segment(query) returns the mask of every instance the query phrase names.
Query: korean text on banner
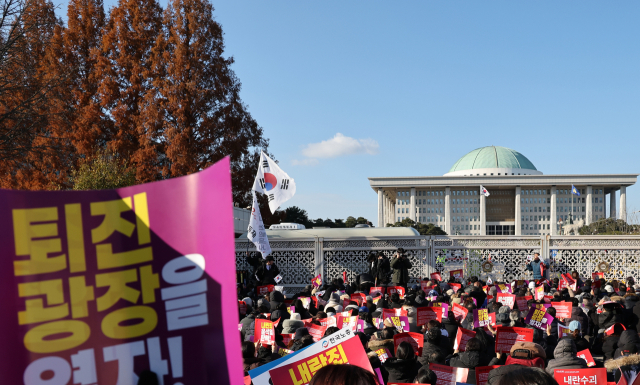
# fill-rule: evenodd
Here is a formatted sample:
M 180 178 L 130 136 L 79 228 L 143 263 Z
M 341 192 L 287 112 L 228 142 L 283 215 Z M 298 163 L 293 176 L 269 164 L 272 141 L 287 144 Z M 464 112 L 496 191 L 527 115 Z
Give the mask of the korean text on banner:
M 455 270 L 451 270 L 450 273 L 450 278 L 459 279 L 461 279 L 460 280 L 464 278 L 464 274 L 462 269 L 459 269 Z
M 397 293 L 401 299 L 404 299 L 405 293 L 405 288 L 404 288 L 400 286 L 390 286 L 388 287 L 387 288 L 387 292 L 389 296 L 390 296 L 395 293 Z
M 454 303 L 452 307 L 452 311 L 456 320 L 460 321 L 465 319 L 468 313 L 468 309 L 458 304 Z
M 488 376 L 490 371 L 496 368 L 500 368 L 500 365 L 494 365 L 492 366 L 486 366 L 476 367 L 475 370 L 476 381 L 476 385 L 486 385 L 488 381 Z
M 397 347 L 403 342 L 408 342 L 413 346 L 415 354 L 420 357 L 422 354 L 422 349 L 424 345 L 424 336 L 420 333 L 408 332 L 399 333 L 394 335 L 393 339 L 394 345 L 394 356 L 397 352 Z
M 428 368 L 436 374 L 437 378 L 436 385 L 454 385 L 458 382 L 466 382 L 468 377 L 469 369 L 465 368 L 459 368 L 442 365 L 438 364 L 430 363 Z
M 257 250 L 262 254 L 262 258 L 266 258 L 272 251 L 270 245 L 263 222 L 255 191 L 252 191 L 253 201 L 249 224 L 248 228 L 247 237 L 255 246 Z M 278 275 L 275 280 L 278 284 L 282 278 L 282 277 Z
M 542 309 L 537 307 L 532 307 L 525 318 L 525 323 L 534 327 L 542 330 L 546 330 L 547 325 L 551 325 L 553 321 L 553 316 L 546 313 L 546 309 Z
M 607 385 L 607 370 L 604 368 L 594 368 L 590 369 L 554 369 L 554 378 L 558 383 L 560 385 Z
M 346 364 L 358 366 L 373 373 L 369 360 L 359 339 L 360 338 L 349 338 L 338 343 L 334 346 L 319 352 L 308 355 L 303 355 L 294 361 L 282 366 L 269 370 L 269 372 L 273 385 L 295 385 L 308 384 L 316 372 L 323 367 L 327 365 Z M 255 385 L 259 384 L 254 381 Z
M 556 310 L 556 317 L 559 318 L 571 318 L 572 308 L 572 302 L 551 302 L 551 306 L 553 306 Z
M 434 320 L 441 321 L 442 317 L 442 307 L 418 307 L 417 310 L 417 326 L 421 326 L 426 325 L 429 321 Z
M 465 351 L 466 345 L 467 343 L 470 339 L 475 337 L 476 333 L 475 331 L 468 330 L 461 327 L 459 327 L 457 332 L 455 341 L 454 345 L 454 349 L 456 349 L 459 351 Z
M 505 306 L 507 306 L 511 309 L 514 309 L 513 308 L 515 301 L 516 296 L 512 294 L 506 293 L 498 293 L 497 296 L 497 302 L 501 303 Z
M 475 309 L 473 310 L 474 322 L 474 328 L 484 327 L 488 325 L 490 325 L 491 321 L 489 317 L 489 310 L 487 309 Z
M 408 317 L 404 316 L 390 316 L 392 317 L 388 317 L 385 319 L 389 319 L 394 326 L 398 331 L 399 332 L 408 332 L 410 329 L 410 325 L 408 319 Z
M 516 297 L 516 303 L 519 311 L 525 311 L 528 307 L 527 302 L 528 304 L 528 300 L 530 300 L 534 298 L 531 296 L 526 296 L 522 297 Z
M 4 254 L 0 261 L 1 306 L 6 316 L 0 320 L 2 349 L 0 364 L 3 384 L 39 383 L 44 371 L 61 383 L 71 383 L 71 376 L 84 383 L 116 384 L 120 375 L 135 383 L 139 372 L 150 368 L 166 383 L 225 383 L 239 385 L 243 383 L 238 335 L 238 304 L 236 295 L 233 220 L 229 158 L 188 176 L 113 190 L 85 191 L 0 191 L 0 246 Z M 223 357 L 211 355 L 211 351 L 227 352 Z
M 275 342 L 275 338 L 274 323 L 270 321 L 263 319 L 256 319 L 254 325 L 254 342 L 257 343 L 259 342 L 263 345 L 273 345 Z
M 590 367 L 596 366 L 596 364 L 588 348 L 579 352 L 577 352 L 577 357 L 583 359 L 587 362 L 587 366 Z
M 517 342 L 532 342 L 534 329 L 515 327 L 498 327 L 495 342 L 495 351 L 498 353 L 509 353 L 512 346 Z
M 273 291 L 274 291 L 275 287 L 274 285 L 266 285 L 262 286 L 258 286 L 257 288 L 257 292 L 259 296 L 263 296 Z
M 564 337 L 571 336 L 572 334 L 569 328 L 564 326 L 559 323 L 557 324 L 558 328 L 558 338 L 562 338 Z

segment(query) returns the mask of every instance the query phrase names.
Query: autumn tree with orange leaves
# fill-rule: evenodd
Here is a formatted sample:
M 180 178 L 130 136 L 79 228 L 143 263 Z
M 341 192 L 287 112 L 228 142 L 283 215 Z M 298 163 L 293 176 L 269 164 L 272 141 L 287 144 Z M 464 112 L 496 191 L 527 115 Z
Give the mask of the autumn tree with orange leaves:
M 240 82 L 231 68 L 234 58 L 224 56 L 223 28 L 213 19 L 213 6 L 206 0 L 171 0 L 164 10 L 156 0 L 121 0 L 106 16 L 102 0 L 71 0 L 68 5 L 66 26 L 56 19 L 51 2 L 46 0 L 24 0 L 23 7 L 48 28 L 38 35 L 40 51 L 32 52 L 25 36 L 16 51 L 20 53 L 9 63 L 0 60 L 0 76 L 10 74 L 31 80 L 46 85 L 48 93 L 32 112 L 37 119 L 26 130 L 27 145 L 9 150 L 1 135 L 14 127 L 0 118 L 0 187 L 34 189 L 72 188 L 72 174 L 82 165 L 105 151 L 116 155 L 135 175 L 136 184 L 185 175 L 201 170 L 227 156 L 231 157 L 234 200 L 243 207 L 251 203 L 250 191 L 257 168 L 260 150 L 268 150 L 268 141 L 240 98 Z M 0 106 L 16 104 L 16 97 L 0 89 Z M 33 64 L 33 72 L 19 65 L 20 59 Z M 25 99 L 31 89 L 27 87 L 19 97 Z M 34 151 L 38 144 L 48 151 Z M 25 23 L 25 19 L 14 19 L 16 24 Z M 0 34 L 0 44 L 7 40 Z M 17 0 L 0 0 L 5 3 Z

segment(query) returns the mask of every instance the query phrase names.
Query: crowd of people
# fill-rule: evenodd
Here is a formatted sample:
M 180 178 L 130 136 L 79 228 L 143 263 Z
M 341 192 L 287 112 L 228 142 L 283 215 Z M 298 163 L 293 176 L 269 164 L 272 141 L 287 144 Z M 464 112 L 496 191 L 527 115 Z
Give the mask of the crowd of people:
M 562 285 L 559 278 L 545 279 L 547 265 L 536 255 L 527 267 L 535 278 L 519 288 L 512 282 L 495 282 L 488 284 L 475 276 L 461 279 L 449 278 L 443 281 L 425 279 L 420 284 L 408 285 L 411 265 L 403 250 L 399 249 L 390 259 L 381 253 L 369 255 L 368 270 L 348 285 L 340 277 L 315 288 L 310 285 L 288 299 L 277 289 L 263 296 L 258 296 L 253 285 L 269 284 L 278 271 L 272 257 L 256 264 L 256 282 L 252 285 L 239 287 L 239 298 L 247 305 L 240 317 L 242 346 L 245 375 L 252 369 L 282 357 L 275 352 L 280 347 L 294 352 L 315 343 L 307 328 L 310 324 L 321 325 L 326 319 L 344 311 L 364 321 L 364 328 L 357 333 L 373 368 L 379 368 L 385 383 L 411 383 L 436 384 L 437 376 L 429 367 L 430 363 L 470 369 L 466 383 L 475 384 L 475 367 L 501 365 L 488 373 L 488 385 L 535 384 L 557 384 L 553 377 L 555 369 L 587 369 L 587 362 L 576 353 L 587 349 L 594 358 L 595 367 L 606 368 L 608 382 L 632 381 L 640 370 L 640 308 L 637 304 L 640 288 L 631 276 L 625 280 L 592 280 L 573 271 L 574 289 Z M 410 330 L 424 335 L 424 345 L 419 357 L 411 344 L 404 342 L 394 349 L 393 336 L 400 331 L 386 318 L 378 329 L 375 320 L 383 318 L 383 309 L 406 309 Z M 363 374 L 356 368 L 325 367 L 314 375 L 311 384 L 379 384 L 378 379 L 367 371 Z M 544 330 L 525 324 L 525 318 L 531 307 L 547 302 L 568 302 L 572 304 L 571 316 L 566 318 L 556 317 L 556 308 L 546 307 L 546 313 L 554 317 Z M 503 326 L 533 328 L 533 342 L 517 342 L 508 353 L 496 353 L 495 338 L 498 329 Z M 273 321 L 281 320 L 275 329 L 275 346 L 256 346 L 251 340 L 255 320 L 268 317 Z M 434 303 L 447 304 L 449 311 L 441 320 L 430 320 L 424 325 L 417 325 L 417 309 Z M 509 285 L 517 297 L 532 297 L 521 310 L 515 302 L 512 308 L 497 301 L 499 284 Z M 474 329 L 473 309 L 486 308 L 495 315 L 495 325 Z M 371 287 L 402 286 L 407 289 L 403 299 L 398 293 L 370 296 Z M 457 333 L 462 329 L 475 331 L 475 337 L 469 339 L 463 352 L 454 348 Z M 465 319 L 456 318 L 452 309 L 455 303 L 469 310 Z M 375 351 L 385 347 L 391 356 L 383 362 Z M 362 293 L 367 296 L 364 302 L 349 301 L 353 293 Z M 535 290 L 544 286 L 544 299 L 536 300 Z M 568 327 L 567 335 L 559 335 L 558 324 Z M 338 332 L 338 327 L 327 327 L 325 336 Z M 283 335 L 294 335 L 288 343 L 283 342 Z M 306 297 L 316 298 L 307 305 L 301 299 Z M 358 380 L 344 382 L 350 375 Z

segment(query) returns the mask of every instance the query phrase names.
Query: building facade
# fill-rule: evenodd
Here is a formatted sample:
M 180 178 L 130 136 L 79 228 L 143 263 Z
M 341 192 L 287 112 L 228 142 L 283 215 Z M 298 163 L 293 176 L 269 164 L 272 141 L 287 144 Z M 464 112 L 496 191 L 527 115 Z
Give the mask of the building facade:
M 545 175 L 534 167 L 532 162 L 519 152 L 499 146 L 490 146 L 477 149 L 460 158 L 444 176 L 424 177 L 369 177 L 370 186 L 378 195 L 378 226 L 382 226 L 409 218 L 417 222 L 435 224 L 451 235 L 557 235 L 562 224 L 566 224 L 571 213 L 574 222 L 582 220 L 586 224 L 608 217 L 626 220 L 626 188 L 636 183 L 638 174 L 568 175 Z M 491 194 L 487 197 L 479 193 L 481 184 Z M 580 196 L 571 193 L 571 185 L 576 187 Z

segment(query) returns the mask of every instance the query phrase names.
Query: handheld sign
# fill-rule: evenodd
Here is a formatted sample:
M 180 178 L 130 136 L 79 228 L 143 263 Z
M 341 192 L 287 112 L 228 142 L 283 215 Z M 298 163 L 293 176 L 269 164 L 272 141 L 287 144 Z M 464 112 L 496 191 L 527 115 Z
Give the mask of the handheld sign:
M 409 342 L 413 346 L 415 354 L 419 357 L 422 355 L 422 351 L 424 344 L 424 337 L 421 333 L 403 332 L 394 335 L 393 339 L 394 345 L 394 353 L 397 353 L 397 349 L 401 342 Z
M 547 325 L 551 325 L 553 321 L 553 316 L 547 314 L 545 310 L 534 307 L 532 307 L 527 315 L 525 319 L 525 323 L 539 329 L 544 330 L 546 329 Z
M 468 313 L 468 309 L 458 304 L 454 303 L 452 309 L 455 319 L 459 321 L 465 319 Z
M 500 367 L 500 365 L 493 365 L 491 366 L 487 366 L 477 367 L 475 368 L 476 374 L 476 385 L 486 385 L 488 381 L 488 375 L 490 371 L 496 368 Z
M 513 308 L 515 301 L 516 296 L 512 294 L 506 293 L 498 293 L 497 296 L 497 302 L 501 303 L 505 306 L 507 306 L 511 309 L 514 309 Z
M 528 307 L 527 302 L 532 299 L 534 298 L 531 296 L 526 296 L 522 297 L 516 297 L 516 303 L 519 311 L 525 311 Z
M 409 324 L 408 317 L 404 316 L 393 316 L 387 318 L 391 320 L 391 321 L 395 328 L 400 332 L 409 332 L 410 330 L 410 326 Z
M 429 365 L 429 369 L 435 373 L 437 378 L 436 385 L 454 385 L 459 382 L 466 383 L 469 371 L 469 368 L 460 368 L 437 364 L 431 363 Z
M 431 280 L 442 281 L 441 273 L 439 272 L 434 272 L 436 273 L 431 273 L 430 276 Z
M 390 286 L 388 287 L 387 288 L 387 292 L 390 296 L 391 295 L 397 292 L 400 298 L 400 299 L 404 299 L 405 294 L 405 290 L 403 287 L 399 286 Z
M 467 343 L 470 339 L 475 337 L 476 333 L 475 331 L 468 330 L 458 326 L 458 329 L 454 345 L 454 349 L 456 349 L 459 351 L 465 351 Z
M 254 342 L 258 342 L 262 345 L 273 345 L 275 342 L 275 334 L 273 322 L 262 319 L 256 319 L 254 326 Z
M 474 322 L 474 328 L 478 328 L 483 327 L 490 325 L 489 310 L 487 309 L 475 309 L 473 310 Z
M 571 318 L 572 308 L 572 302 L 551 302 L 550 305 L 556 309 L 556 318 Z
M 463 279 L 464 274 L 462 269 L 458 269 L 454 270 L 451 270 L 450 273 L 450 277 L 456 279 Z
M 590 367 L 596 366 L 596 364 L 588 348 L 579 352 L 577 352 L 577 357 L 584 359 L 587 363 L 587 366 Z
M 273 291 L 275 287 L 275 285 L 265 285 L 263 286 L 258 286 L 257 288 L 257 292 L 259 296 L 263 296 Z
M 449 283 L 448 285 L 450 286 L 454 293 L 456 293 L 460 290 L 462 285 L 457 283 Z
M 283 278 L 281 274 L 280 274 L 278 275 L 277 275 L 274 279 L 276 283 L 280 283 L 280 282 L 282 279 Z
M 594 368 L 592 369 L 554 369 L 554 378 L 558 383 L 560 385 L 607 385 L 607 369 L 603 368 Z
M 529 328 L 509 327 L 499 327 L 497 330 L 495 342 L 495 349 L 496 353 L 509 353 L 513 345 L 517 342 L 533 342 L 533 334 L 534 330 Z
M 439 307 L 419 307 L 416 314 L 417 320 L 417 326 L 421 326 L 426 325 L 429 321 L 434 320 L 441 321 L 442 317 L 442 309 Z

